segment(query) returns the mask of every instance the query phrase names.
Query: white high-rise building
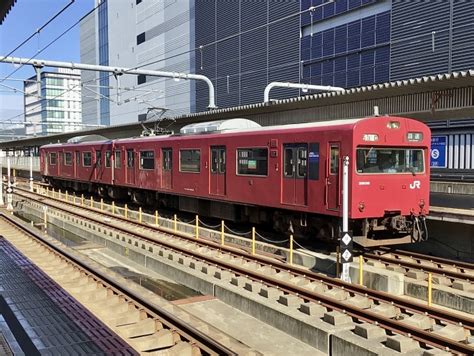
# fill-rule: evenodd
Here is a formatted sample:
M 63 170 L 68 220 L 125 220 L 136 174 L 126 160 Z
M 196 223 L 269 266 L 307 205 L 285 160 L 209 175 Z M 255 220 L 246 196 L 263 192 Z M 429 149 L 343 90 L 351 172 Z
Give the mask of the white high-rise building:
M 80 70 L 66 69 L 59 68 L 57 72 L 41 72 L 40 93 L 38 91 L 38 83 L 35 75 L 24 82 L 24 102 L 26 135 L 46 135 L 73 131 L 82 129 L 81 80 Z
M 86 63 L 131 68 L 139 68 L 172 72 L 194 72 L 194 53 L 191 49 L 194 45 L 191 28 L 194 19 L 193 0 L 168 1 L 158 0 L 146 0 L 118 1 L 98 0 L 99 8 L 83 19 L 80 26 L 81 50 L 81 62 Z M 170 117 L 193 112 L 195 84 L 191 81 L 124 74 L 117 78 L 113 74 L 87 71 L 82 71 L 83 89 L 83 123 L 109 125 L 126 123 L 160 116 L 163 109 Z

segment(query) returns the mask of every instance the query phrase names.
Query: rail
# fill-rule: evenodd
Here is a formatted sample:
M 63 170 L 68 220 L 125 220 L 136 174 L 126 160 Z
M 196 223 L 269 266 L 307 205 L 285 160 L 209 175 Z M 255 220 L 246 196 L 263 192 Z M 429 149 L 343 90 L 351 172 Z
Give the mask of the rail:
M 474 354 L 474 347 L 418 328 L 365 309 L 328 297 L 325 293 L 311 291 L 301 286 L 286 282 L 259 271 L 255 267 L 251 268 L 233 264 L 231 261 L 237 258 L 252 264 L 257 263 L 259 267 L 270 267 L 276 271 L 289 273 L 293 277 L 298 277 L 306 279 L 312 283 L 321 283 L 331 288 L 338 288 L 347 292 L 369 298 L 378 303 L 387 303 L 413 314 L 419 314 L 428 316 L 444 324 L 462 325 L 464 329 L 474 330 L 474 319 L 414 302 L 382 292 L 368 289 L 362 286 L 355 285 L 266 257 L 259 255 L 251 255 L 245 251 L 201 239 L 196 239 L 194 234 L 185 233 L 128 220 L 115 214 L 101 212 L 96 209 L 90 209 L 86 206 L 79 207 L 87 212 L 71 211 L 71 207 L 62 200 L 55 198 L 48 198 L 51 202 L 47 202 L 43 195 L 17 191 L 16 194 L 24 198 L 42 198 L 41 204 L 47 205 L 54 209 L 74 215 L 85 221 L 90 221 L 97 225 L 113 229 L 127 235 L 158 245 L 192 259 L 201 261 L 210 265 L 250 279 L 257 283 L 280 289 L 286 293 L 296 295 L 306 300 L 321 304 L 331 309 L 343 312 L 357 319 L 371 323 L 375 323 L 388 330 L 410 336 L 419 341 L 443 349 L 447 347 L 452 351 L 465 354 Z M 198 251 L 199 248 L 184 247 L 162 238 L 158 239 L 148 236 L 143 229 L 161 232 L 163 236 L 185 239 L 199 246 L 215 250 L 226 255 L 226 258 L 217 258 Z M 123 227 L 118 222 L 127 223 Z M 108 217 L 107 222 L 104 221 L 104 216 Z
M 139 304 L 139 309 L 148 314 L 154 317 L 165 325 L 170 329 L 176 332 L 193 344 L 197 345 L 202 352 L 211 355 L 236 355 L 236 353 L 173 315 L 164 309 L 143 299 L 133 288 L 128 287 L 119 283 L 100 271 L 96 270 L 72 254 L 52 243 L 34 231 L 25 227 L 2 212 L 0 212 L 0 219 L 15 227 L 18 230 L 34 239 L 35 241 L 51 250 L 56 254 L 70 261 L 71 263 L 95 278 L 100 279 L 101 283 L 105 283 L 116 294 L 125 296 L 128 300 L 135 301 Z

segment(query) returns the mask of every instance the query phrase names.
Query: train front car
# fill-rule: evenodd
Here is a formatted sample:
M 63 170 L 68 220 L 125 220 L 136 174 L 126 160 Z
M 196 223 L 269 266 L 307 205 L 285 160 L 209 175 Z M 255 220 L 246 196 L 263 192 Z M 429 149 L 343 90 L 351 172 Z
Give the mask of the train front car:
M 365 247 L 423 241 L 428 237 L 425 219 L 429 209 L 430 178 L 429 161 L 431 134 L 429 128 L 421 122 L 411 119 L 395 117 L 379 117 L 372 120 L 362 120 L 356 123 L 353 132 L 353 152 L 350 177 L 351 181 L 350 211 L 354 233 L 354 241 Z

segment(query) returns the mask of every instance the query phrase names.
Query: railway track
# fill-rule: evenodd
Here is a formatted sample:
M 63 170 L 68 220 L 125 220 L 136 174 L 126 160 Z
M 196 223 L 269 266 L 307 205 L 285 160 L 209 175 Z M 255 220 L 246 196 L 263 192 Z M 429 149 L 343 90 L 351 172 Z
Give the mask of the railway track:
M 438 276 L 437 283 L 449 286 L 456 284 L 460 285 L 464 283 L 470 285 L 474 280 L 474 265 L 470 263 L 446 259 L 413 252 L 394 249 L 381 249 L 368 253 L 364 253 L 363 256 L 366 261 L 377 261 L 383 264 L 388 268 L 405 273 L 409 271 L 417 270 Z
M 172 257 L 183 263 L 205 272 L 218 271 L 221 276 L 226 274 L 232 284 L 239 277 L 245 277 L 250 288 L 261 288 L 269 293 L 275 289 L 279 292 L 282 304 L 293 298 L 299 298 L 301 305 L 300 309 L 311 309 L 314 315 L 325 318 L 327 313 L 338 312 L 347 315 L 358 322 L 374 323 L 389 332 L 411 337 L 421 344 L 452 351 L 459 354 L 474 354 L 474 345 L 469 342 L 474 332 L 474 322 L 472 318 L 444 311 L 382 292 L 371 290 L 361 286 L 351 284 L 284 263 L 275 259 L 258 255 L 250 255 L 245 251 L 201 239 L 197 239 L 185 233 L 173 233 L 167 229 L 140 223 L 94 209 L 68 204 L 63 199 L 51 198 L 39 194 L 17 189 L 15 193 L 24 199 L 40 200 L 45 205 L 107 229 L 112 229 L 135 239 L 153 244 L 162 256 L 172 252 L 182 257 Z M 161 237 L 155 237 L 158 230 Z
M 146 301 L 135 291 L 127 286 L 118 283 L 100 271 L 95 270 L 82 260 L 14 220 L 0 212 L 0 230 L 3 236 L 28 258 L 78 301 L 99 318 L 140 354 L 150 354 L 158 350 L 170 354 L 235 355 L 236 353 L 159 307 Z

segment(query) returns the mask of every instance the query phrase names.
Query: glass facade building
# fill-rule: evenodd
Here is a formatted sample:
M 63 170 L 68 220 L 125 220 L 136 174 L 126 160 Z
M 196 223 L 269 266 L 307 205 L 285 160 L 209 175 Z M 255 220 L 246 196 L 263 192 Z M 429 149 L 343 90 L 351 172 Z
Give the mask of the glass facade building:
M 109 49 L 108 26 L 108 5 L 107 0 L 102 0 L 99 5 L 98 12 L 98 29 L 99 65 L 109 65 Z M 100 125 L 110 125 L 110 101 L 107 99 L 110 93 L 109 86 L 109 78 L 110 74 L 106 72 L 99 72 L 99 82 L 100 86 L 99 91 L 101 95 L 99 100 L 100 114 Z

